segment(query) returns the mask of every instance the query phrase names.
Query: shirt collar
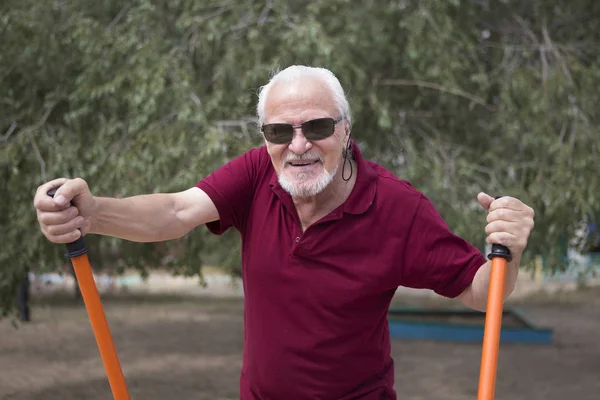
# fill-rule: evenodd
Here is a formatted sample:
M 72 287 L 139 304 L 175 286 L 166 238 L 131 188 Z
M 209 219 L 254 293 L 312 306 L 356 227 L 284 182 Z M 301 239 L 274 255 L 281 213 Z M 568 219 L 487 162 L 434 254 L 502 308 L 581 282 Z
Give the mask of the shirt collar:
M 357 215 L 366 212 L 370 207 L 374 200 L 377 186 L 377 174 L 375 171 L 363 157 L 359 149 L 354 140 L 351 140 L 351 147 L 356 166 L 352 172 L 357 175 L 354 187 L 349 197 L 340 208 L 344 213 L 355 214 Z M 272 174 L 269 184 L 272 189 L 284 202 L 288 206 L 293 206 L 293 202 L 291 201 L 291 197 L 279 184 L 274 168 Z M 346 164 L 345 177 L 349 173 L 348 168 L 349 164 Z

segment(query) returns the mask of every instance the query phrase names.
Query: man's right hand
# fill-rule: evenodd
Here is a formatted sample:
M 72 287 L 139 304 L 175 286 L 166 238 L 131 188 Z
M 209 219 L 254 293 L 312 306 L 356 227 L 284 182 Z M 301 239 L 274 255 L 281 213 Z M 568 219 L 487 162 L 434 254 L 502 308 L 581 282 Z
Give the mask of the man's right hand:
M 80 178 L 73 179 L 59 178 L 44 184 L 38 187 L 33 203 L 36 209 L 38 221 L 42 231 L 48 240 L 54 243 L 71 243 L 90 231 L 92 218 L 96 205 L 96 201 L 90 191 L 86 182 Z M 47 194 L 52 188 L 58 188 L 53 198 Z

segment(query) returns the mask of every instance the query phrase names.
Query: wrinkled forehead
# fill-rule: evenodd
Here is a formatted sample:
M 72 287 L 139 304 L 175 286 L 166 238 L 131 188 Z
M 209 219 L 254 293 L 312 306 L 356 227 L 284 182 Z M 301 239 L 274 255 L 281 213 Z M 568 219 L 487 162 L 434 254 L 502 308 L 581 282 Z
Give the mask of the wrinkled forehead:
M 265 120 L 272 118 L 284 116 L 290 117 L 308 114 L 323 114 L 319 116 L 326 116 L 337 117 L 338 111 L 333 95 L 328 87 L 320 80 L 313 78 L 303 78 L 290 82 L 276 82 L 268 94 L 265 105 Z

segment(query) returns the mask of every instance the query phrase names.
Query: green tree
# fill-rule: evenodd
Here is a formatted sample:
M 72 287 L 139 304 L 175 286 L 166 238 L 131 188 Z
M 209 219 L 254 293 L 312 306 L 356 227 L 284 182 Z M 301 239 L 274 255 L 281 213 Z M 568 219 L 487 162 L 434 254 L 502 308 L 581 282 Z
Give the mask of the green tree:
M 536 225 L 526 255 L 545 254 L 552 269 L 564 267 L 560 241 L 584 250 L 587 237 L 578 233 L 587 221 L 600 221 L 598 167 L 598 112 L 600 79 L 599 4 L 585 0 L 547 2 L 398 0 L 237 1 L 201 2 L 188 0 L 72 2 L 6 0 L 0 7 L 0 86 L 0 178 L 2 245 L 0 252 L 0 312 L 5 316 L 14 306 L 16 285 L 27 271 L 53 270 L 67 266 L 63 247 L 48 243 L 40 232 L 31 202 L 37 185 L 58 176 L 85 178 L 96 195 L 119 196 L 186 189 L 234 156 L 262 142 L 253 117 L 257 91 L 274 69 L 294 63 L 323 65 L 334 71 L 347 89 L 354 115 L 353 136 L 367 155 L 414 184 L 433 200 L 454 231 L 476 244 L 483 246 L 485 216 L 474 199 L 478 190 L 519 197 L 536 209 Z M 96 268 L 134 267 L 144 271 L 162 265 L 177 273 L 200 274 L 203 262 L 222 264 L 233 273 L 239 273 L 239 238 L 233 231 L 218 239 L 199 228 L 182 239 L 162 244 L 139 244 L 108 238 L 86 237 Z

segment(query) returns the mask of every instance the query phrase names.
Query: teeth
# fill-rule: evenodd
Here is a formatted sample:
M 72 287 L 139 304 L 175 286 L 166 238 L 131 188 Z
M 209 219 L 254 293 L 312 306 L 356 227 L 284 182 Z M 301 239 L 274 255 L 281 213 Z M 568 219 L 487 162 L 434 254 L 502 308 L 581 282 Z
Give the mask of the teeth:
M 318 162 L 315 160 L 311 161 L 307 161 L 303 162 L 291 161 L 290 164 L 295 165 L 307 165 L 312 164 Z

